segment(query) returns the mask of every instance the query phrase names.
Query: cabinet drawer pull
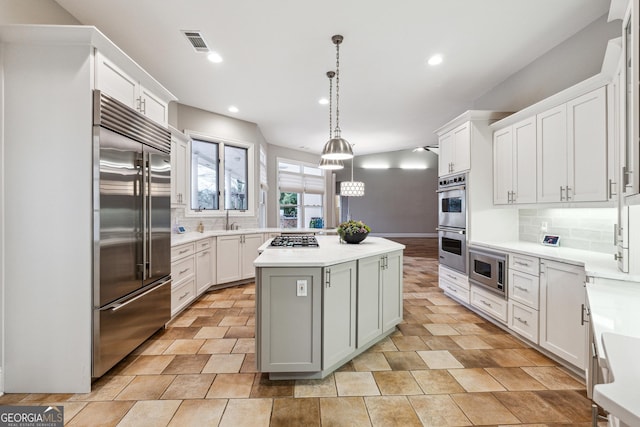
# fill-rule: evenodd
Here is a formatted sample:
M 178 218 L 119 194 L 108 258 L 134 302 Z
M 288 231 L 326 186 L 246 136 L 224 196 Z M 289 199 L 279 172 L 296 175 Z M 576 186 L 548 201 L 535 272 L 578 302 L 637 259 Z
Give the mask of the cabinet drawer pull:
M 484 300 L 480 300 L 480 302 L 486 306 L 491 307 L 492 309 L 492 304 L 489 303 Z
M 524 324 L 524 325 L 528 325 L 528 321 L 516 316 L 515 319 L 520 322 Z
M 447 277 L 455 281 L 457 281 L 457 277 L 455 276 L 453 276 L 449 274 L 447 274 Z
M 180 271 L 178 274 L 181 275 L 189 271 L 190 268 L 186 268 L 186 269 Z
M 514 288 L 525 292 L 529 292 L 530 291 L 526 288 L 515 285 L 514 284 Z
M 182 254 L 187 252 L 191 249 L 184 249 L 180 251 L 179 250 L 179 254 Z
M 203 251 L 200 255 L 200 257 L 203 257 L 209 255 L 210 252 L 208 251 L 204 252 Z
M 454 288 L 450 287 L 452 286 L 447 286 L 447 289 L 453 292 L 458 293 L 458 290 Z
M 185 298 L 185 297 L 189 295 L 189 293 L 187 290 L 183 295 L 179 297 L 179 300 L 181 300 Z
M 525 267 L 530 267 L 530 264 L 525 262 L 518 261 L 514 261 L 514 264 Z

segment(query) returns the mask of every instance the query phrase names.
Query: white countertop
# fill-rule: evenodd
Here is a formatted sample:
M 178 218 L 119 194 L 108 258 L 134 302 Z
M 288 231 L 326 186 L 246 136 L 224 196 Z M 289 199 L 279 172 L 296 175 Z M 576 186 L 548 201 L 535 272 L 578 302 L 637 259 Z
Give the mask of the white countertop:
M 507 242 L 470 242 L 470 246 L 480 246 L 503 251 L 517 253 L 539 257 L 551 260 L 584 266 L 585 270 L 587 276 L 604 278 L 627 281 L 635 281 L 640 282 L 640 277 L 620 272 L 617 267 L 617 263 L 612 254 L 608 254 L 597 252 L 561 247 L 553 247 L 531 242 L 515 241 Z
M 254 267 L 322 267 L 359 259 L 370 256 L 379 255 L 398 250 L 403 250 L 406 246 L 384 238 L 368 236 L 361 244 L 348 244 L 339 242 L 339 236 L 335 236 L 316 236 L 320 247 L 286 248 L 269 248 L 269 241 L 262 245 L 259 250 L 261 253 L 254 262 Z
M 611 371 L 613 378 L 613 382 L 606 384 L 599 384 L 594 387 L 593 400 L 610 413 L 629 426 L 640 426 L 640 389 L 638 385 L 640 378 L 640 366 L 637 362 L 638 354 L 640 354 L 640 338 L 610 333 L 604 333 L 603 338 L 607 358 L 611 361 Z
M 337 231 L 334 229 L 323 229 L 315 228 L 293 229 L 289 228 L 285 229 L 279 228 L 249 228 L 241 229 L 229 230 L 206 230 L 202 233 L 198 232 L 190 232 L 182 234 L 172 234 L 171 241 L 172 246 L 188 243 L 207 238 L 212 237 L 231 235 L 253 234 L 258 233 L 273 233 L 318 234 L 332 234 Z
M 595 340 L 600 364 L 605 367 L 609 366 L 601 337 L 606 333 L 611 332 L 640 338 L 640 284 L 631 282 L 616 282 L 615 284 L 587 283 L 586 288 L 590 312 L 589 316 L 596 339 Z

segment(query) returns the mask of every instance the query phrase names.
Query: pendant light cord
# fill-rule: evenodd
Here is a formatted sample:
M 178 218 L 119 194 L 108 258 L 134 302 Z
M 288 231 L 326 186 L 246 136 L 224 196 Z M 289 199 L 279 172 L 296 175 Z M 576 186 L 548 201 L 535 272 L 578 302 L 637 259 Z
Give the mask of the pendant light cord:
M 342 40 L 342 36 L 334 36 L 333 40 L 336 46 L 336 125 L 334 135 L 337 138 L 341 137 L 341 130 L 339 124 L 339 47 Z

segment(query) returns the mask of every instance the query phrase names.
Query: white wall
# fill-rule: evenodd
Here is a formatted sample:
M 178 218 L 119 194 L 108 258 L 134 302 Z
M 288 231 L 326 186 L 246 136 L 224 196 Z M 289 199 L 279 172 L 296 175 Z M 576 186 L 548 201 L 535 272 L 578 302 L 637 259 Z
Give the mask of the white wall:
M 81 23 L 77 20 L 57 3 L 52 0 L 0 0 L 0 24 L 11 24 L 15 23 L 26 24 L 45 24 L 76 25 Z

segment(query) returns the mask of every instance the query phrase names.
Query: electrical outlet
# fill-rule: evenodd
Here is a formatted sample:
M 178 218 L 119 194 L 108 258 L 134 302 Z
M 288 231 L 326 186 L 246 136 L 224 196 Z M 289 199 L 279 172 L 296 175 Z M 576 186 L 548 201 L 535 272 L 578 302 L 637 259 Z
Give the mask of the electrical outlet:
M 297 296 L 302 297 L 306 297 L 307 295 L 307 280 L 297 280 Z
M 548 223 L 546 221 L 542 221 L 544 222 L 541 222 L 540 229 L 542 231 L 547 231 L 548 229 Z

